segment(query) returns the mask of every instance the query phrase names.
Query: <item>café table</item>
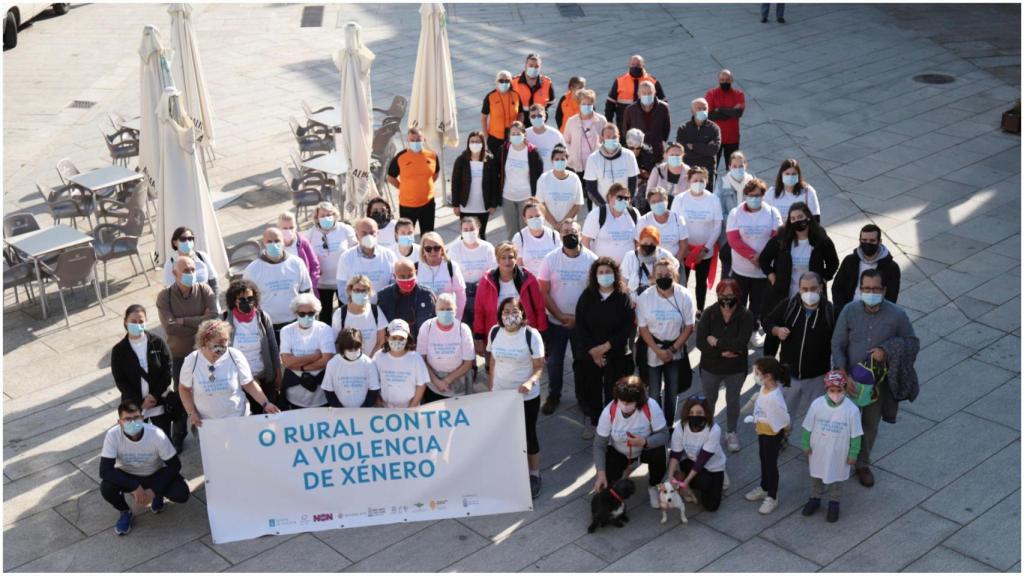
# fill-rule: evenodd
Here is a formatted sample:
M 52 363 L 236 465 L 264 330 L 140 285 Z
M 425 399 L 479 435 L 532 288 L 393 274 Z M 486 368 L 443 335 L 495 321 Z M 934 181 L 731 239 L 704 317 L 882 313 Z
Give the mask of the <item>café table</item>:
M 36 280 L 39 285 L 40 297 L 43 319 L 47 318 L 46 300 L 40 267 L 40 263 L 44 257 L 78 246 L 91 244 L 93 237 L 83 233 L 74 228 L 64 225 L 55 225 L 55 226 L 19 235 L 5 240 L 7 244 L 28 259 L 34 262 Z

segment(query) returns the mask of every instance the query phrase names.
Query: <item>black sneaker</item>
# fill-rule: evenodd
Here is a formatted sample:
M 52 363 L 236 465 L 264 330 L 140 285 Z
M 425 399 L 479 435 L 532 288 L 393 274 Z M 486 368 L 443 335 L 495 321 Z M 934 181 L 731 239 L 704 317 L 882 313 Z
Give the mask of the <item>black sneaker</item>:
M 804 506 L 801 512 L 803 516 L 811 516 L 820 508 L 821 504 L 821 498 L 810 498 Z
M 761 23 L 766 23 L 768 22 L 768 18 L 766 17 L 762 17 L 761 19 Z
M 545 401 L 541 409 L 542 413 L 546 415 L 550 415 L 555 412 L 560 402 L 560 396 L 549 396 Z
M 835 501 L 830 501 L 828 507 L 826 519 L 829 523 L 836 522 L 839 518 L 839 502 Z
M 786 22 L 784 18 L 782 17 L 778 17 L 777 20 L 777 22 L 781 24 L 785 24 Z
M 530 478 L 531 498 L 534 499 L 538 497 L 541 490 L 541 479 L 539 475 L 534 475 L 532 474 L 528 477 Z

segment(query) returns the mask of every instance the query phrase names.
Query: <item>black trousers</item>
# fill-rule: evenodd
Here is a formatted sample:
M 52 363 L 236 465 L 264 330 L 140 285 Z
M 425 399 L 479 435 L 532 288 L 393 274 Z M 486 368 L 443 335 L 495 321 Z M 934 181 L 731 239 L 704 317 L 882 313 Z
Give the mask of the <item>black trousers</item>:
M 692 489 L 698 491 L 702 507 L 709 511 L 714 511 L 719 508 L 722 498 L 724 475 L 724 471 L 713 472 L 703 469 L 694 476 L 689 485 Z M 681 481 L 688 475 L 695 465 L 695 461 L 685 458 L 679 464 L 677 478 Z
M 322 322 L 329 325 L 331 325 L 334 308 L 335 298 L 337 291 L 336 289 L 318 287 L 319 298 L 322 308 L 318 318 Z
M 639 461 L 648 465 L 649 475 L 649 486 L 655 486 L 662 482 L 667 469 L 666 455 L 664 446 L 647 448 L 639 454 Z M 606 455 L 606 475 L 609 486 L 621 478 L 626 468 L 630 462 L 635 462 L 638 458 L 635 454 L 632 461 L 609 444 Z
M 530 400 L 524 401 L 524 406 L 527 442 L 527 455 L 534 455 L 540 453 L 540 447 L 536 428 L 541 402 L 539 396 Z
M 777 461 L 784 432 L 782 431 L 774 435 L 758 435 L 761 476 L 760 487 L 773 499 L 777 498 L 779 482 L 779 474 Z
M 612 387 L 619 378 L 634 373 L 634 360 L 632 355 L 608 355 L 606 366 L 602 368 L 597 366 L 588 352 L 582 349 L 578 365 L 581 369 L 581 377 L 575 381 L 577 400 L 584 414 L 590 417 L 592 425 L 596 426 L 601 413 L 604 408 L 612 399 Z
M 487 224 L 490 216 L 490 212 L 472 213 L 464 211 L 461 211 L 461 216 L 472 216 L 478 218 L 480 222 L 479 233 L 479 240 L 486 240 L 486 234 Z
M 176 447 L 181 445 L 188 433 L 188 416 L 182 404 L 178 393 L 180 378 L 180 374 L 183 364 L 185 358 L 173 358 L 172 363 L 172 378 L 174 385 L 174 392 L 168 396 L 166 403 L 167 409 L 171 409 L 174 415 L 171 419 L 171 432 L 170 437 L 173 443 Z
M 421 235 L 434 230 L 436 204 L 434 198 L 431 201 L 420 207 L 415 207 L 399 206 L 399 216 L 412 220 L 414 227 L 418 222 Z
M 731 247 L 727 243 L 719 247 L 719 259 L 721 264 L 720 271 L 721 269 L 720 276 L 723 279 L 732 277 L 732 252 Z
M 500 158 L 501 150 L 507 140 L 493 137 L 492 135 L 488 134 L 486 143 L 488 149 L 496 160 Z
M 707 291 L 707 282 L 710 270 L 711 259 L 707 259 L 699 262 L 695 270 L 696 274 L 696 285 L 695 289 L 697 309 L 702 311 L 705 306 Z M 681 266 L 683 271 L 683 285 L 686 286 L 688 282 L 691 270 L 685 266 Z
M 742 292 L 740 299 L 740 304 L 749 308 L 753 316 L 755 330 L 760 324 L 760 320 L 766 291 L 769 285 L 767 278 L 753 278 L 737 274 L 733 274 L 733 278 L 737 280 L 741 288 Z
M 130 485 L 120 485 L 107 480 L 101 480 L 100 491 L 103 498 L 120 512 L 129 511 L 130 507 L 125 500 L 124 494 L 132 492 L 140 486 L 147 489 L 151 489 L 157 497 L 162 497 L 177 503 L 185 503 L 189 497 L 189 488 L 183 477 L 178 473 L 165 466 L 150 476 L 136 476 L 125 474 L 135 481 Z
M 729 159 L 731 154 L 739 149 L 739 143 L 731 144 L 722 143 L 716 158 L 716 167 L 717 169 L 718 162 L 724 159 L 724 171 L 729 171 Z
M 266 374 L 266 367 L 264 373 L 253 378 L 259 385 L 267 399 L 268 402 L 273 403 L 281 409 L 279 395 L 275 384 L 276 376 L 274 375 Z M 263 414 L 264 410 L 256 400 L 251 396 L 246 394 L 250 407 L 250 412 L 254 415 Z

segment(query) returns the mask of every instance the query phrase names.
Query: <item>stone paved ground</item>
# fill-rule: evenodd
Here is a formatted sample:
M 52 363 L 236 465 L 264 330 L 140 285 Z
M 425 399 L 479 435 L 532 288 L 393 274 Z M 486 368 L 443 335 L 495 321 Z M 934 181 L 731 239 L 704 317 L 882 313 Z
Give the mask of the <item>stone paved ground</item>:
M 108 349 L 123 332 L 117 315 L 131 302 L 153 303 L 156 290 L 129 276 L 126 262 L 113 266 L 107 317 L 81 291 L 71 298 L 72 329 L 4 296 L 4 568 L 28 571 L 156 570 L 551 571 L 815 571 L 1020 571 L 1020 140 L 998 130 L 999 116 L 1020 93 L 1019 6 L 790 5 L 785 26 L 758 23 L 757 5 L 583 5 L 584 17 L 562 17 L 554 5 L 459 5 L 450 7 L 450 34 L 463 135 L 477 125 L 479 102 L 498 68 L 518 69 L 526 51 L 540 51 L 560 91 L 571 74 L 584 74 L 601 93 L 625 67 L 629 53 L 640 52 L 664 85 L 679 122 L 687 102 L 713 84 L 717 69 L 729 66 L 749 98 L 742 139 L 754 172 L 768 176 L 784 156 L 798 157 L 823 200 L 823 220 L 841 253 L 849 253 L 864 222 L 876 221 L 904 271 L 901 298 L 923 342 L 918 364 L 923 389 L 917 403 L 903 406 L 897 424 L 884 426 L 877 447 L 877 485 L 870 490 L 850 483 L 838 525 L 799 516 L 808 485 L 804 459 L 788 449 L 782 456 L 781 508 L 764 518 L 740 497 L 757 478 L 757 449 L 751 429 L 742 434 L 743 450 L 728 461 L 734 487 L 717 513 L 691 510 L 689 525 L 664 524 L 637 499 L 630 529 L 586 534 L 592 465 L 573 401 L 540 422 L 545 488 L 533 513 L 277 537 L 217 546 L 210 539 L 199 453 L 190 439 L 183 466 L 197 497 L 157 518 L 143 513 L 130 537 L 113 536 L 114 514 L 97 493 L 97 456 L 103 431 L 113 424 L 116 398 L 109 375 Z M 209 174 L 215 191 L 240 196 L 218 214 L 229 244 L 252 237 L 288 203 L 278 172 L 291 144 L 287 116 L 301 114 L 300 99 L 319 106 L 336 100 L 339 80 L 328 56 L 342 45 L 344 21 L 358 19 L 377 58 L 372 89 L 379 107 L 409 92 L 419 27 L 416 5 L 329 5 L 321 28 L 299 28 L 301 5 L 199 5 L 195 17 L 216 119 L 219 158 Z M 170 26 L 164 5 L 76 5 L 68 16 L 43 19 L 24 31 L 19 48 L 4 54 L 4 209 L 46 214 L 32 182 L 56 183 L 55 162 L 66 155 L 85 168 L 107 161 L 95 128 L 110 110 L 138 114 L 138 46 L 142 25 Z M 929 87 L 910 79 L 926 72 L 953 74 L 956 82 Z M 440 220 L 446 239 L 455 237 L 448 209 Z M 68 109 L 71 100 L 95 100 L 92 110 Z

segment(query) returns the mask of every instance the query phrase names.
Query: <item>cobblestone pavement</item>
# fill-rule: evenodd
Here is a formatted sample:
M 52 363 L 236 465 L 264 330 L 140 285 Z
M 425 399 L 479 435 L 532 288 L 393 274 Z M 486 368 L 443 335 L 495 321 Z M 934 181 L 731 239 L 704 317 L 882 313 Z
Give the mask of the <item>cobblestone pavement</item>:
M 586 533 L 592 462 L 572 398 L 539 423 L 545 487 L 532 513 L 265 538 L 220 546 L 211 544 L 198 450 L 190 437 L 182 461 L 196 498 L 157 517 L 141 514 L 130 537 L 117 538 L 111 531 L 116 515 L 98 494 L 97 471 L 102 434 L 113 422 L 117 397 L 109 373 L 109 349 L 123 333 L 119 315 L 129 303 L 153 304 L 157 290 L 120 263 L 113 265 L 106 317 L 86 290 L 69 298 L 72 328 L 66 331 L 52 290 L 50 318 L 4 294 L 4 569 L 27 571 L 347 570 L 356 571 L 784 571 L 1020 571 L 1020 139 L 998 131 L 1000 116 L 1020 94 L 1020 6 L 789 5 L 786 24 L 760 24 L 757 5 L 582 5 L 582 15 L 564 15 L 556 5 L 450 5 L 450 36 L 463 135 L 478 125 L 480 100 L 500 67 L 519 71 L 525 52 L 540 51 L 560 94 L 570 74 L 583 74 L 602 94 L 636 51 L 664 85 L 678 124 L 689 101 L 714 84 L 717 69 L 730 67 L 748 98 L 742 139 L 754 173 L 769 176 L 784 157 L 797 157 L 822 200 L 823 220 L 842 255 L 853 249 L 860 226 L 875 221 L 904 271 L 901 301 L 923 342 L 917 366 L 923 390 L 879 436 L 875 488 L 849 483 L 837 525 L 799 515 L 808 487 L 805 461 L 793 448 L 782 453 L 780 509 L 764 517 L 740 496 L 757 480 L 757 446 L 750 426 L 741 435 L 743 449 L 728 460 L 733 487 L 717 513 L 691 507 L 690 524 L 665 523 L 637 497 L 629 529 Z M 419 28 L 417 5 L 327 5 L 322 27 L 300 28 L 301 5 L 210 5 L 196 6 L 195 21 L 216 119 L 217 160 L 209 175 L 216 194 L 238 197 L 217 213 L 229 245 L 252 237 L 290 203 L 278 173 L 292 146 L 287 117 L 302 117 L 301 99 L 315 106 L 336 101 L 340 82 L 329 56 L 343 44 L 343 23 L 357 19 L 376 58 L 372 89 L 378 107 L 410 92 Z M 19 48 L 4 53 L 4 211 L 27 210 L 50 222 L 33 182 L 57 183 L 54 165 L 63 156 L 88 169 L 110 161 L 96 131 L 108 111 L 138 114 L 140 31 L 147 23 L 170 29 L 166 5 L 75 5 L 68 15 L 42 19 L 21 32 Z M 926 72 L 954 75 L 953 83 L 927 86 L 911 79 Z M 439 211 L 445 239 L 455 237 L 450 209 Z M 97 102 L 89 109 L 68 108 L 73 99 Z

